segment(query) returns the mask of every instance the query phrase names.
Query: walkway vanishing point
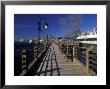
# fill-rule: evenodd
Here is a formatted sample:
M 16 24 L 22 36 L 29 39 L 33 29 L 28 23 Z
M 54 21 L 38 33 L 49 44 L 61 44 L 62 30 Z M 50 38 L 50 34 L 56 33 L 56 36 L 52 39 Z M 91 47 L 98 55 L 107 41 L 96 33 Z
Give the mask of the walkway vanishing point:
M 82 66 L 80 65 L 82 64 L 76 63 L 78 62 L 74 60 L 74 62 L 67 62 L 67 59 L 65 55 L 61 53 L 61 51 L 58 46 L 54 43 L 52 43 L 50 47 L 48 49 L 44 58 L 43 57 L 43 62 L 42 60 L 41 64 L 37 70 L 35 76 L 81 76 L 85 75 L 84 76 L 88 75 L 84 70 Z

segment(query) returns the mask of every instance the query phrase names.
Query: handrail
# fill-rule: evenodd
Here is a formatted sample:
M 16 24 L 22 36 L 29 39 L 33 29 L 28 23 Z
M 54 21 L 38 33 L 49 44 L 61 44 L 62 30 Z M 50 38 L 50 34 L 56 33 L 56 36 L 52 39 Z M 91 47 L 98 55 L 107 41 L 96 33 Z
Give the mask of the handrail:
M 97 54 L 92 52 L 93 51 L 89 52 L 89 57 L 90 63 L 89 61 L 90 65 L 89 66 L 90 70 L 95 71 L 93 72 L 97 73 Z M 94 58 L 94 56 L 95 56 L 95 57 Z
M 46 48 L 43 48 L 42 52 L 37 55 L 38 57 L 33 60 L 29 65 L 28 63 L 28 70 L 30 70 L 30 69 L 37 60 L 38 59 L 40 58 L 43 53 L 44 51 L 45 53 Z M 21 76 L 22 76 L 26 74 L 27 72 L 28 71 L 23 71 L 18 75 Z M 21 56 L 22 54 L 23 53 L 18 53 L 20 54 L 15 56 Z M 34 48 L 33 51 L 34 53 Z M 42 47 L 42 46 L 41 45 L 41 47 Z M 47 48 L 48 48 L 48 47 L 47 46 Z
M 76 47 L 78 46 L 74 47 L 75 49 L 74 53 L 75 52 L 74 54 L 75 56 L 82 65 L 83 63 L 83 66 L 87 67 L 85 66 L 89 67 L 87 69 L 88 73 L 89 71 L 93 71 L 93 72 L 97 73 L 97 53 L 93 52 L 88 48 L 84 47 Z

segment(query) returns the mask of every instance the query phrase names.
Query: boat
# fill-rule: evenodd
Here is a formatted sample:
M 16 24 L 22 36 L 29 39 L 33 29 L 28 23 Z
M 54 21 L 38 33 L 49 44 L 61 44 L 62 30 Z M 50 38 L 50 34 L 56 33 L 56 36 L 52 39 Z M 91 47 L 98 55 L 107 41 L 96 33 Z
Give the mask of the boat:
M 80 42 L 78 43 L 89 44 L 96 45 L 97 43 L 97 29 L 95 27 L 92 31 L 84 32 L 82 32 L 79 36 L 78 35 L 76 39 Z

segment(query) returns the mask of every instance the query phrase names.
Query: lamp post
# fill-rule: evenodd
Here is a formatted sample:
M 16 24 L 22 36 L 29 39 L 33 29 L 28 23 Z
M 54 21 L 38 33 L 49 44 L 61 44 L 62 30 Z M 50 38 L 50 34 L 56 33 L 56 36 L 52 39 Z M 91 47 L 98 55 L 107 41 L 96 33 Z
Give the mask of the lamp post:
M 39 21 L 39 18 L 38 21 L 38 45 L 40 45 L 40 36 L 41 24 Z
M 47 46 L 48 44 L 48 33 L 47 35 Z
M 48 24 L 45 20 L 47 19 L 45 18 L 40 18 L 40 20 L 38 16 L 38 46 L 40 46 L 40 42 L 41 38 L 40 35 L 40 31 L 42 31 L 42 29 L 47 29 L 48 28 Z M 42 21 L 45 21 L 45 23 L 42 23 Z

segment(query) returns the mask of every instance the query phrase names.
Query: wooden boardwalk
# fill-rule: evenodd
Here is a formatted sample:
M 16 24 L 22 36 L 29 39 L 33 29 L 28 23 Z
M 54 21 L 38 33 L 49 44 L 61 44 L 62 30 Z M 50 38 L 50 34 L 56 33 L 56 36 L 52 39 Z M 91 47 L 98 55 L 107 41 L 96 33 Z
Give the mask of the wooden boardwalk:
M 46 54 L 38 70 L 36 74 L 36 76 L 86 76 L 87 74 L 83 69 L 81 65 L 78 63 L 74 61 L 75 62 L 67 62 L 67 59 L 64 54 L 62 54 L 60 50 L 56 44 L 54 43 L 52 43 L 50 47 L 46 53 Z

